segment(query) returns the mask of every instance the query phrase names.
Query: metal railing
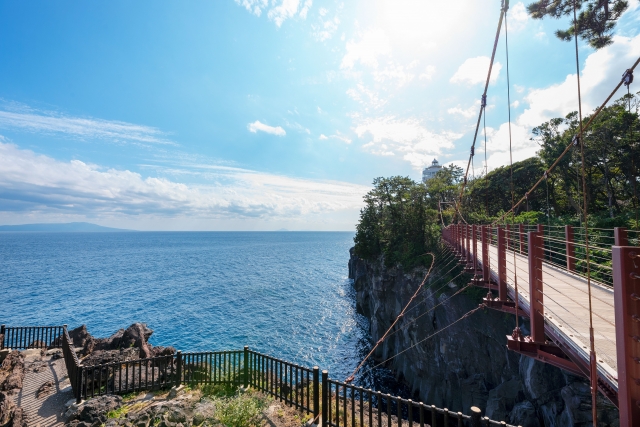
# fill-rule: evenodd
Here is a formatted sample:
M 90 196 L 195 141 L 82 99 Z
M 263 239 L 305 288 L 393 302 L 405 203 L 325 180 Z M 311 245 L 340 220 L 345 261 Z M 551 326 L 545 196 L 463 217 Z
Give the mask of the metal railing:
M 15 349 L 28 349 L 30 339 L 35 336 L 49 347 L 62 348 L 65 365 L 76 402 L 97 396 L 109 394 L 121 394 L 170 388 L 182 384 L 193 385 L 216 385 L 252 387 L 313 416 L 312 423 L 327 427 L 401 427 L 405 423 L 410 427 L 416 426 L 449 427 L 457 426 L 486 427 L 497 425 L 515 427 L 480 416 L 479 408 L 471 407 L 471 415 L 454 412 L 356 386 L 328 378 L 328 371 L 320 371 L 318 367 L 309 368 L 251 350 L 245 346 L 243 350 L 229 351 L 176 353 L 176 354 L 90 365 L 83 365 L 77 355 L 66 325 L 51 327 L 2 327 L 2 332 L 11 331 L 10 341 Z
M 19 327 L 8 327 L 4 325 L 0 325 L 0 349 L 8 348 L 16 350 L 21 350 L 33 348 L 61 348 L 62 344 L 61 338 L 63 333 L 64 326 L 41 326 Z

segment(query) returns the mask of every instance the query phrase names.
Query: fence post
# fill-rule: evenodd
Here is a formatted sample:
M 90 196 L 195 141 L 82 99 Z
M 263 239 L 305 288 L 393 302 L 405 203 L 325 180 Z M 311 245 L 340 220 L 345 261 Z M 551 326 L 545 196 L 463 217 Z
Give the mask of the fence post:
M 320 387 L 319 380 L 320 382 L 319 373 L 319 367 L 314 365 L 313 370 L 313 410 L 314 424 L 318 425 L 317 418 L 320 412 L 320 397 L 319 395 L 320 391 Z
M 534 342 L 545 342 L 544 323 L 543 287 L 542 272 L 542 238 L 539 232 L 528 232 L 528 256 L 529 278 L 530 312 L 530 317 L 531 337 Z
M 524 227 L 522 223 L 520 223 L 519 226 L 519 250 L 520 254 L 522 254 L 524 250 Z
M 511 237 L 511 226 L 512 225 L 508 224 L 506 226 L 506 250 L 509 250 L 510 244 L 509 242 Z
M 615 242 L 614 245 L 617 246 L 628 246 L 628 241 L 627 232 L 626 228 L 622 227 L 615 227 L 614 230 L 614 238 Z
M 499 301 L 505 301 L 508 299 L 507 290 L 507 283 L 506 260 L 506 240 L 505 231 L 500 227 L 497 228 L 498 240 L 498 275 L 499 297 Z
M 5 325 L 3 324 L 1 325 L 0 326 L 0 349 L 4 349 L 4 345 L 5 329 Z
M 176 372 L 177 376 L 175 384 L 176 386 L 180 386 L 180 385 L 182 381 L 182 353 L 179 349 L 176 354 Z
M 612 248 L 614 292 L 614 304 L 616 331 L 617 363 L 618 367 L 618 392 L 620 427 L 628 427 L 640 425 L 640 387 L 636 382 L 640 375 L 640 350 L 636 341 L 640 335 L 640 322 L 636 321 L 640 313 L 640 267 L 636 266 L 638 264 L 637 259 L 640 254 L 640 248 L 632 247 L 621 247 L 616 245 Z
M 322 373 L 322 423 L 321 427 L 328 427 L 328 422 L 327 418 L 328 414 L 329 396 L 328 374 L 328 370 L 323 370 Z
M 472 225 L 472 232 L 473 254 L 473 262 L 474 276 L 478 266 L 477 239 L 477 229 L 476 225 Z
M 76 372 L 76 376 L 75 380 L 76 384 L 76 403 L 80 404 L 82 400 L 83 386 L 82 388 L 83 380 L 82 382 L 83 376 L 84 367 L 80 366 L 80 367 L 76 366 L 75 368 Z M 72 351 L 74 351 L 73 348 Z
M 487 285 L 490 281 L 489 262 L 489 250 L 487 226 L 483 225 L 481 229 L 482 254 L 482 264 L 483 280 Z
M 565 240 L 566 262 L 566 266 L 568 271 L 575 271 L 575 254 L 574 233 L 572 225 L 565 225 Z
M 472 405 L 470 414 L 471 418 L 471 426 L 474 427 L 481 427 L 481 411 L 479 407 L 473 406 Z
M 471 255 L 471 225 L 467 225 L 465 226 L 466 232 L 466 242 L 467 264 L 471 264 L 472 260 Z
M 249 364 L 249 348 L 248 346 L 244 346 L 244 364 L 243 368 L 244 372 L 244 379 L 243 383 L 245 390 L 248 386 L 249 374 L 249 368 L 248 370 Z

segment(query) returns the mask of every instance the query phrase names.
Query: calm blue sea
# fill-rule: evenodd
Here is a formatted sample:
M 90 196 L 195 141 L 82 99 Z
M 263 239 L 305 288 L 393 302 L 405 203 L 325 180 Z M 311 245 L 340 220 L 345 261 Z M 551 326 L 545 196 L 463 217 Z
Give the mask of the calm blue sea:
M 155 331 L 150 341 L 155 345 L 172 345 L 181 350 L 211 350 L 251 348 L 308 366 L 318 365 L 334 378 L 343 379 L 354 369 L 369 346 L 367 338 L 367 320 L 356 313 L 352 286 L 348 276 L 349 249 L 353 243 L 353 233 L 335 232 L 128 232 L 124 233 L 0 233 L 0 322 L 9 325 L 51 325 L 67 323 L 71 328 L 85 323 L 93 336 L 106 336 L 134 322 L 145 322 Z

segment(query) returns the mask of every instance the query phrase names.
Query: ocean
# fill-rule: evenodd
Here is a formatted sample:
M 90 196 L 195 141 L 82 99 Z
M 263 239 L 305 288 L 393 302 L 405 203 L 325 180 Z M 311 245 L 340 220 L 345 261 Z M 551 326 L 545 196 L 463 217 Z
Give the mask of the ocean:
M 349 248 L 353 245 L 353 233 L 345 232 L 133 232 L 111 233 L 0 233 L 0 323 L 11 325 L 47 325 L 68 324 L 70 329 L 85 323 L 91 335 L 105 337 L 135 322 L 144 322 L 155 332 L 149 341 L 155 345 L 172 346 L 184 351 L 241 349 L 245 344 L 255 350 L 307 366 L 316 366 L 328 370 L 331 378 L 344 379 L 349 375 L 369 349 L 368 320 L 356 312 L 353 287 L 348 275 Z M 358 378 L 358 384 L 399 391 L 387 371 L 378 369 L 364 378 Z

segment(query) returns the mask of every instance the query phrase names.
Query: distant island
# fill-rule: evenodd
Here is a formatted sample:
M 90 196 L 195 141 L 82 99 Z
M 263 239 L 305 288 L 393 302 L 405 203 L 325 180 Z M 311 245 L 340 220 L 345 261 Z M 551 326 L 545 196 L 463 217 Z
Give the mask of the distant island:
M 69 223 L 47 223 L 33 224 L 11 225 L 0 225 L 0 232 L 121 232 L 134 231 L 136 230 L 131 230 L 107 227 L 85 222 L 73 222 Z

